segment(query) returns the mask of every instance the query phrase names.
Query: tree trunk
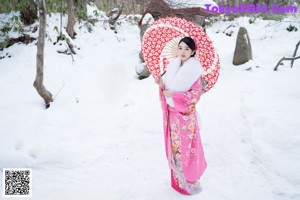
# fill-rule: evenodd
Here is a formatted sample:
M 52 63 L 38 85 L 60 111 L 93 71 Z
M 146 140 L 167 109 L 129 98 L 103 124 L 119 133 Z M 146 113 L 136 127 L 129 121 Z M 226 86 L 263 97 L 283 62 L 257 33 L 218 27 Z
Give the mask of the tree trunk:
M 134 0 L 131 0 L 131 13 L 135 13 L 135 5 Z
M 234 6 L 239 6 L 239 2 L 240 4 L 239 0 L 235 0 L 234 2 Z
M 297 53 L 299 45 L 300 45 L 300 40 L 296 45 L 295 51 L 294 52 L 293 57 L 295 57 Z M 291 65 L 291 69 L 293 66 L 294 60 L 292 60 Z
M 145 8 L 145 2 L 146 1 L 142 0 L 142 2 L 140 6 L 140 14 L 142 14 L 144 12 Z
M 266 3 L 269 10 L 271 7 L 270 2 L 271 4 L 270 0 L 266 0 Z
M 68 0 L 68 17 L 67 32 L 71 38 L 74 38 L 74 32 L 75 34 L 74 30 L 75 20 L 74 8 L 74 4 L 73 0 Z
M 239 0 L 229 0 L 229 5 L 232 6 L 239 6 Z
M 50 102 L 52 102 L 53 101 L 52 94 L 48 91 L 45 88 L 43 84 L 43 79 L 44 73 L 43 75 L 44 59 L 44 53 L 45 39 L 46 19 L 46 9 L 45 0 L 40 0 L 40 6 L 39 10 L 40 18 L 39 33 L 37 47 L 36 67 L 37 71 L 36 72 L 36 78 L 33 84 L 37 91 L 40 96 L 44 99 L 46 106 L 46 108 L 50 107 Z
M 253 4 L 256 6 L 259 2 L 259 0 L 254 0 Z

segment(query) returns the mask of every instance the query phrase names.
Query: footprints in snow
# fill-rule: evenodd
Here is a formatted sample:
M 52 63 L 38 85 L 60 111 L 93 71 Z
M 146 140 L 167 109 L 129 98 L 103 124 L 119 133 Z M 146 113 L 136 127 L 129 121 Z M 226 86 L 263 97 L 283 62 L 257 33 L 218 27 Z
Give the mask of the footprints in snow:
M 36 150 L 32 149 L 28 151 L 30 152 L 28 153 L 30 157 L 34 159 L 38 159 L 39 155 L 39 152 Z
M 39 157 L 39 151 L 35 149 L 30 149 L 28 152 L 28 156 L 32 158 L 33 159 L 38 159 Z M 23 144 L 22 140 L 17 140 L 14 146 L 14 148 L 17 152 L 18 151 L 22 150 L 23 146 Z

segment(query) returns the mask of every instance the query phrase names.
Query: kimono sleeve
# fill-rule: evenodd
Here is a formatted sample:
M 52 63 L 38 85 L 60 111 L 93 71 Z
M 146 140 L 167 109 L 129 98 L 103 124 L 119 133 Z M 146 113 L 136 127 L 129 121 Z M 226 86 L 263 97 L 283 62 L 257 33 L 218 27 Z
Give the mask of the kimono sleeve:
M 164 110 L 166 107 L 166 101 L 165 97 L 163 93 L 163 91 L 160 87 L 159 90 L 159 98 L 161 105 L 162 109 Z
M 191 114 L 195 113 L 195 106 L 198 102 L 200 99 L 202 92 L 202 81 L 200 77 L 187 92 L 174 92 L 172 93 L 172 97 L 174 104 L 175 110 L 176 110 L 181 113 L 186 114 Z

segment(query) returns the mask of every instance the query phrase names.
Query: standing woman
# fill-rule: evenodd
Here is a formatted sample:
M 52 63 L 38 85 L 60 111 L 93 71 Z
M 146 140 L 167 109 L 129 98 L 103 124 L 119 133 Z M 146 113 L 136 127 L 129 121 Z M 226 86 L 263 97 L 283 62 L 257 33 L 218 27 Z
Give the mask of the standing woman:
M 199 180 L 205 170 L 207 165 L 204 155 L 200 134 L 195 106 L 199 100 L 202 93 L 202 77 L 203 69 L 199 61 L 194 57 L 196 53 L 196 46 L 194 40 L 189 37 L 185 37 L 178 43 L 178 57 L 171 61 L 167 68 L 167 71 L 164 78 L 156 77 L 155 80 L 160 88 L 160 99 L 162 104 L 165 145 L 167 158 L 171 172 L 171 186 L 177 191 L 183 194 L 190 195 L 195 194 L 201 191 Z

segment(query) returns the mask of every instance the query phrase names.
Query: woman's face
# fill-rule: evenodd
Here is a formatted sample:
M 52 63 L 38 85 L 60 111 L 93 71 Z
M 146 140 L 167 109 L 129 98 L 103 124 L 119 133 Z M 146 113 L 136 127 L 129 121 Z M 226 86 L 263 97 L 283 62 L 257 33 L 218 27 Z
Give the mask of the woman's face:
M 181 59 L 182 62 L 184 62 L 190 58 L 192 54 L 193 56 L 194 52 L 194 51 L 187 46 L 186 43 L 182 42 L 181 42 L 178 47 L 178 54 Z

